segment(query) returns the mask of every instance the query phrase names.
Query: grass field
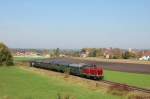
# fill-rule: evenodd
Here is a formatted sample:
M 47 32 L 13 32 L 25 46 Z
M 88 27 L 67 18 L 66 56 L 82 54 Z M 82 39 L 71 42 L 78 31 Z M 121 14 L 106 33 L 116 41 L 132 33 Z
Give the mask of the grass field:
M 105 75 L 104 73 L 105 77 L 104 79 L 107 80 L 117 82 L 131 85 L 145 88 L 149 88 L 150 90 L 150 75 L 146 74 L 141 74 L 129 73 L 123 72 L 113 71 L 105 70 Z
M 105 94 L 98 91 L 94 91 L 79 85 L 71 84 L 62 79 L 60 79 L 53 77 L 49 77 L 44 75 L 36 74 L 35 73 L 24 70 L 21 69 L 15 66 L 16 67 L 0 67 L 0 99 L 58 99 L 57 96 L 58 93 L 65 95 L 69 95 L 74 98 L 70 98 L 72 99 L 119 99 L 120 97 L 113 96 L 105 93 Z
M 47 59 L 43 57 L 34 57 L 36 58 L 32 57 L 14 57 L 14 61 L 29 61 L 36 60 Z

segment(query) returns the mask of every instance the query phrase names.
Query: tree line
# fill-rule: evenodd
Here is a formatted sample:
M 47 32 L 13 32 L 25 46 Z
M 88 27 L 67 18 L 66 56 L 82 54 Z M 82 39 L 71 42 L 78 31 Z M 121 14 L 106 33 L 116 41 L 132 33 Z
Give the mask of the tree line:
M 13 59 L 13 57 L 9 49 L 5 44 L 1 43 L 0 44 L 0 66 L 5 65 L 6 66 L 10 66 L 14 64 Z
M 105 49 L 107 48 L 83 48 L 82 50 L 81 48 L 81 53 L 86 53 L 88 57 L 99 57 L 113 59 L 126 59 L 137 58 L 141 57 L 141 53 L 139 52 L 125 50 L 117 48 L 112 49 L 114 48 Z

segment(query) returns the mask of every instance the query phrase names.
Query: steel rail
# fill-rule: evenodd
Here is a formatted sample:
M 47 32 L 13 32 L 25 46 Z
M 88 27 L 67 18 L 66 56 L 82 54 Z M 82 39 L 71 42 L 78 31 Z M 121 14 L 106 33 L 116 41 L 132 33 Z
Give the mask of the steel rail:
M 139 91 L 147 93 L 150 93 L 150 89 L 147 89 L 134 86 L 120 83 L 110 81 L 106 80 L 103 80 L 99 81 L 107 84 L 116 85 L 123 87 L 129 88 L 130 89 Z

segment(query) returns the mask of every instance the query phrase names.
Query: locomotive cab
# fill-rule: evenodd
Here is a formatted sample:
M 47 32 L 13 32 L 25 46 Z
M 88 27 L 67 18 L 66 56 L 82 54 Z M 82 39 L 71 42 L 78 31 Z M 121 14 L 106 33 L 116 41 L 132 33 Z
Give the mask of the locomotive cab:
M 86 67 L 82 70 L 82 74 L 87 77 L 89 78 L 98 79 L 103 79 L 103 69 L 98 66 L 94 65 L 96 64 L 91 64 L 93 65 L 90 65 Z

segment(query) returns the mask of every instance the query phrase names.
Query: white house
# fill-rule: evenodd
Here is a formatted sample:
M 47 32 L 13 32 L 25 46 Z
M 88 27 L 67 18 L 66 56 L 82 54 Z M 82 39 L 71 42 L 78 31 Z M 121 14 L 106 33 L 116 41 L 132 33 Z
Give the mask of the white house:
M 146 51 L 148 52 L 144 52 L 141 58 L 139 58 L 139 60 L 143 60 L 148 61 L 149 60 L 150 62 L 150 51 Z

